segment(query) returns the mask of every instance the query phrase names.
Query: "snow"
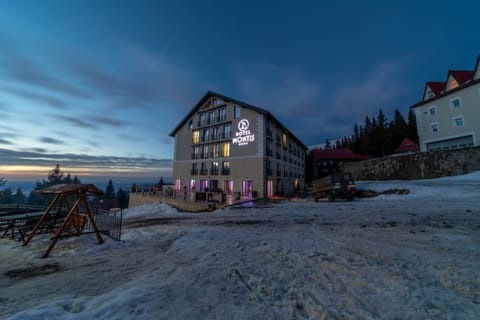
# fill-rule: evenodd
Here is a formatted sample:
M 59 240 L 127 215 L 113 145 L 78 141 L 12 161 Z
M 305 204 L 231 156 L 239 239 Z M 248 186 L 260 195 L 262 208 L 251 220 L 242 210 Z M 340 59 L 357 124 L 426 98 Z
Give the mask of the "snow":
M 278 201 L 247 208 L 232 208 L 197 214 L 179 212 L 165 204 L 155 203 L 125 210 L 122 241 L 117 242 L 105 237 L 106 242 L 99 246 L 94 234 L 59 240 L 49 259 L 40 258 L 50 242 L 46 236 L 36 235 L 27 247 L 8 239 L 0 239 L 0 318 L 5 319 L 204 319 L 480 319 L 480 281 L 478 275 L 480 264 L 480 171 L 468 175 L 436 179 L 407 181 L 359 181 L 358 188 L 380 191 L 391 189 L 408 189 L 411 193 L 404 195 L 386 195 L 347 202 Z

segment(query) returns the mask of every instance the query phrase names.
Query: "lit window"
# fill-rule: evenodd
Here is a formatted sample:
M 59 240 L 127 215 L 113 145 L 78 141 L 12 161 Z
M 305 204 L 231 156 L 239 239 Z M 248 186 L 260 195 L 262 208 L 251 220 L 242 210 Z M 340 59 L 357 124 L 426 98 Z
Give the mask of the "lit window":
M 235 105 L 234 108 L 234 118 L 240 118 L 241 115 L 241 111 L 240 106 Z
M 212 150 L 213 158 L 218 158 L 220 155 L 220 146 L 219 144 L 215 144 L 212 146 Z
M 461 106 L 461 101 L 459 97 L 457 97 L 450 100 L 450 106 L 453 108 L 457 108 Z
M 464 126 L 464 120 L 463 116 L 458 117 L 454 118 L 453 119 L 453 126 L 456 127 L 460 127 Z
M 283 146 L 286 147 L 287 145 L 287 134 L 285 133 L 283 133 Z
M 432 132 L 438 132 L 439 130 L 438 124 L 436 123 L 432 123 L 434 124 L 430 124 L 431 133 Z
M 428 108 L 429 114 L 432 116 L 436 115 L 436 106 L 435 106 Z
M 198 130 L 194 130 L 196 131 L 193 131 L 193 142 L 194 144 L 199 143 L 200 135 L 200 134 Z
M 230 155 L 230 143 L 228 142 L 222 144 L 222 157 L 229 157 Z

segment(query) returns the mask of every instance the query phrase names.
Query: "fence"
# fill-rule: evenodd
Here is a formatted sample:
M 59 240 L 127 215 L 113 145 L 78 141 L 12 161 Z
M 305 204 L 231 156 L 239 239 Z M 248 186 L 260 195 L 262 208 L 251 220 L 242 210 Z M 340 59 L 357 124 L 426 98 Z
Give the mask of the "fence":
M 116 211 L 108 211 L 100 209 L 94 209 L 94 219 L 98 229 L 102 234 L 106 235 L 115 240 L 119 241 L 121 240 L 122 218 L 122 210 Z M 84 233 L 93 233 L 94 231 L 93 227 L 91 224 L 90 220 L 87 219 L 87 221 L 84 227 Z

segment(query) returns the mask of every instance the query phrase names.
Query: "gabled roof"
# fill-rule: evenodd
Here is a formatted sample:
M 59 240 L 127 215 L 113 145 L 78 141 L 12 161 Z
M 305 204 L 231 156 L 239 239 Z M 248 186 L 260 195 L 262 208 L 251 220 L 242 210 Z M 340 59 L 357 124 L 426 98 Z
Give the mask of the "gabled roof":
M 228 101 L 241 106 L 248 109 L 253 110 L 264 115 L 271 120 L 275 122 L 282 128 L 290 134 L 304 149 L 308 149 L 300 140 L 267 110 L 252 105 L 229 97 L 212 91 L 207 91 L 204 95 L 195 105 L 190 111 L 180 122 L 172 131 L 169 136 L 174 137 L 176 132 L 186 123 L 205 102 L 212 97 L 217 97 L 225 101 Z
M 472 80 L 474 75 L 474 71 L 468 70 L 450 70 L 448 74 L 449 75 L 450 75 L 458 82 L 459 86 L 463 85 L 464 84 L 468 81 Z M 448 80 L 448 75 L 447 78 Z
M 425 91 L 426 90 L 428 86 L 435 94 L 435 96 L 439 96 L 445 88 L 446 82 L 438 82 L 430 81 L 426 83 Z M 426 91 L 425 92 L 426 94 Z
M 446 82 L 427 82 L 425 87 L 423 96 L 422 100 L 414 104 L 409 108 L 416 108 L 422 106 L 447 95 L 475 84 L 480 83 L 480 77 L 475 78 L 475 75 L 478 71 L 479 66 L 480 62 L 480 55 L 478 55 L 476 63 L 474 70 L 449 70 L 447 77 Z M 458 86 L 454 88 L 450 88 L 447 92 L 448 86 L 448 81 L 450 77 L 454 78 L 458 84 Z M 437 95 L 429 99 L 425 99 L 426 94 L 428 86 Z
M 477 58 L 477 60 L 475 65 L 474 74 L 475 72 L 474 78 L 475 79 L 476 79 L 480 78 L 480 53 Z M 476 75 L 478 76 L 475 77 L 475 75 Z
M 330 149 L 324 150 L 316 149 L 311 151 L 314 159 L 319 160 L 364 160 L 371 159 L 371 156 L 366 155 L 356 154 L 347 148 L 341 148 L 339 149 Z
M 418 144 L 407 138 L 405 138 L 400 145 L 396 150 L 395 153 L 401 153 L 406 152 L 419 151 L 420 149 Z

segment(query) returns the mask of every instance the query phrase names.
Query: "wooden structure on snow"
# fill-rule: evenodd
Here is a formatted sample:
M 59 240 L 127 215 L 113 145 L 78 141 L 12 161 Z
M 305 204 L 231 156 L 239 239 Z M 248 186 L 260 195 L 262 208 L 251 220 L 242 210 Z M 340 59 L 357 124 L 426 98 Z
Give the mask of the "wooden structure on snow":
M 49 246 L 43 257 L 44 258 L 48 257 L 51 251 L 62 234 L 69 231 L 73 227 L 74 232 L 79 236 L 82 232 L 85 219 L 89 219 L 100 245 L 104 242 L 98 229 L 88 202 L 88 196 L 101 196 L 105 193 L 92 184 L 61 184 L 48 187 L 36 192 L 42 195 L 54 195 L 53 200 L 36 224 L 23 245 L 27 245 L 31 240 L 35 234 L 48 220 L 53 218 L 61 222 L 53 237 Z M 58 217 L 63 212 L 67 212 L 66 217 Z M 85 212 L 81 214 L 80 209 L 82 205 Z

